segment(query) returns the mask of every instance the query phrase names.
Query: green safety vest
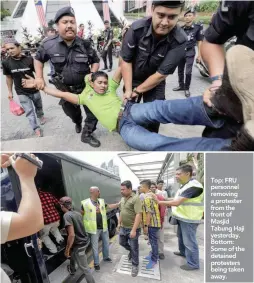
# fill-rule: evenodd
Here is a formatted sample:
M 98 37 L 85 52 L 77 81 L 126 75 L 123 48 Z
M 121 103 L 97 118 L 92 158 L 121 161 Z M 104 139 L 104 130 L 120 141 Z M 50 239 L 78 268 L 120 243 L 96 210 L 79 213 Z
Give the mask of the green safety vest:
M 201 223 L 201 220 L 203 216 L 204 208 L 204 194 L 202 191 L 202 194 L 197 197 L 188 199 L 186 200 L 178 206 L 172 206 L 172 215 L 177 219 L 185 222 L 194 223 Z M 177 192 L 174 198 L 174 199 L 179 198 L 177 197 L 186 190 L 192 187 L 196 187 L 203 188 L 202 184 L 196 180 L 190 180 L 190 181 L 181 187 Z
M 83 221 L 86 232 L 92 234 L 96 234 L 97 232 L 96 210 L 96 208 L 92 202 L 90 198 L 89 199 L 83 200 L 81 203 L 83 207 L 84 213 L 83 217 Z M 105 203 L 103 199 L 98 199 L 100 205 L 100 209 L 102 216 L 103 226 L 103 230 L 104 232 L 107 231 L 108 227 L 107 222 L 107 217 L 106 212 Z

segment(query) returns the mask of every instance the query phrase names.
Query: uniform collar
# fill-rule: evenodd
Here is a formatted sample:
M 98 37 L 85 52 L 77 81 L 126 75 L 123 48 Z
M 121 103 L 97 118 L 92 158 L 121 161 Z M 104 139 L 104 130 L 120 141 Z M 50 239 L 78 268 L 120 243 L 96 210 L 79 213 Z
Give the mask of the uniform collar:
M 192 28 L 193 30 L 194 26 L 194 22 L 191 26 L 188 26 L 184 25 L 183 27 L 184 29 L 188 29 Z
M 80 39 L 77 35 L 74 40 L 75 41 L 73 41 L 71 46 L 75 45 L 76 44 L 80 45 L 78 44 L 80 43 L 79 39 Z M 59 34 L 58 38 L 58 42 L 63 42 L 67 45 L 64 41 L 64 40 Z

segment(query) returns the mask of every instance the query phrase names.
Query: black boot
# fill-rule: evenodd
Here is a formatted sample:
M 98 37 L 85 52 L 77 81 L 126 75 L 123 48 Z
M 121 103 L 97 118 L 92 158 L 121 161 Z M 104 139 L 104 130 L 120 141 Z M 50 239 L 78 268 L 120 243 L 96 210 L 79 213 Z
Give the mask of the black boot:
M 99 140 L 92 136 L 93 135 L 89 133 L 85 133 L 83 132 L 81 137 L 81 141 L 84 143 L 88 143 L 90 146 L 95 147 L 100 147 L 101 144 Z
M 254 120 L 250 120 L 245 123 L 245 124 L 241 129 L 239 133 L 236 138 L 233 139 L 229 148 L 224 149 L 226 150 L 239 151 L 253 151 L 254 149 Z
M 76 133 L 80 133 L 82 129 L 82 124 L 76 124 L 75 127 Z
M 184 74 L 185 73 L 181 72 L 179 73 L 178 74 L 179 86 L 175 88 L 173 88 L 173 91 L 183 91 L 185 89 L 184 84 Z
M 106 66 L 101 70 L 104 71 L 108 70 L 108 67 Z
M 185 90 L 184 85 L 179 85 L 178 87 L 174 88 L 173 87 L 173 91 L 181 91 Z
M 185 80 L 185 95 L 186 97 L 190 97 L 190 95 L 191 95 L 189 90 L 190 86 L 191 80 L 192 75 L 191 74 L 187 74 L 189 75 L 186 75 Z

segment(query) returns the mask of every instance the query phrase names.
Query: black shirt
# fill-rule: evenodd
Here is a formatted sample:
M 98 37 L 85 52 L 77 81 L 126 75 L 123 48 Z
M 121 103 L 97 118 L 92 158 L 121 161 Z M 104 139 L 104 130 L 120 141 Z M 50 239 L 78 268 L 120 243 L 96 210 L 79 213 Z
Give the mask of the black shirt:
M 186 41 L 187 39 L 185 34 L 179 26 L 174 27 L 169 34 L 158 41 L 154 38 L 152 28 L 152 18 L 146 18 L 144 19 L 138 20 L 133 23 L 125 35 L 122 46 L 121 56 L 125 62 L 132 63 L 133 73 L 133 85 L 137 83 L 141 83 L 147 79 L 150 76 L 157 72 L 163 75 L 173 74 L 179 63 L 185 55 Z
M 90 41 L 82 39 L 76 36 L 76 37 L 71 46 L 68 46 L 61 37 L 58 35 L 45 39 L 37 51 L 35 59 L 43 63 L 44 63 L 50 60 L 54 66 L 55 72 L 62 74 L 64 78 L 64 83 L 69 86 L 72 86 L 84 84 L 84 79 L 86 75 L 90 73 L 90 65 L 95 63 L 99 63 L 100 61 L 95 50 L 91 46 Z
M 185 33 L 186 33 L 187 37 L 187 42 L 186 55 L 189 56 L 195 56 L 195 48 L 197 41 L 202 41 L 204 36 L 203 33 L 203 26 L 200 24 L 191 24 L 193 25 L 189 26 L 184 25 L 182 28 Z
M 100 205 L 99 200 L 95 201 L 94 202 L 91 198 L 91 201 L 96 208 L 96 215 L 97 229 L 103 229 L 103 224 L 102 215 L 100 209 Z M 107 209 L 107 205 L 108 206 L 105 202 L 105 209 Z M 83 206 L 81 206 L 81 210 L 84 210 Z
M 110 28 L 108 28 L 104 30 L 104 41 L 106 45 L 107 45 L 110 40 L 112 41 L 113 39 L 114 35 L 113 34 L 113 30 Z M 110 45 L 112 45 L 112 42 L 111 43 Z
M 216 44 L 224 44 L 230 37 L 237 36 L 237 44 L 241 44 L 253 49 L 254 49 L 254 1 L 222 1 L 224 6 L 221 5 L 216 13 L 213 17 L 210 25 L 205 32 L 205 38 L 208 42 Z
M 21 58 L 15 59 L 11 57 L 9 57 L 5 60 L 2 62 L 3 72 L 4 75 L 7 75 L 12 77 L 17 95 L 27 95 L 36 93 L 38 90 L 34 88 L 30 89 L 26 89 L 22 87 L 22 78 L 26 78 L 25 75 L 26 74 L 32 77 L 34 77 L 33 71 L 34 72 L 33 58 L 22 55 Z

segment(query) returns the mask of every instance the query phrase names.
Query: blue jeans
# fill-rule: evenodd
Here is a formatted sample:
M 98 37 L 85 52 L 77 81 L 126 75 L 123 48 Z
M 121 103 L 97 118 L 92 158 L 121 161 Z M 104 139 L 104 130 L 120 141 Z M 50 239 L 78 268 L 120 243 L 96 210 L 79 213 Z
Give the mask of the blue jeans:
M 198 245 L 196 237 L 196 234 L 197 228 L 199 224 L 193 223 L 189 223 L 178 220 L 178 228 L 177 232 L 178 240 L 179 250 L 181 254 L 186 256 L 187 264 L 191 267 L 195 268 L 199 268 L 199 252 Z
M 99 239 L 101 236 L 102 242 L 102 248 L 103 258 L 104 260 L 108 258 L 109 256 L 109 236 L 108 231 L 103 232 L 103 230 L 102 229 L 98 229 L 96 234 L 89 234 L 90 236 L 92 246 L 94 262 L 94 265 L 99 265 L 99 256 L 98 245 Z
M 36 115 L 38 118 L 42 118 L 44 115 L 43 110 L 42 101 L 41 97 L 40 92 L 35 92 L 37 93 L 26 95 L 18 95 L 20 103 L 24 110 L 31 126 L 33 130 L 40 128 L 40 127 L 36 118 Z
M 149 240 L 151 247 L 152 251 L 151 252 L 151 258 L 153 262 L 157 262 L 159 258 L 158 243 L 158 231 L 161 229 L 157 227 L 148 227 L 148 234 Z
M 147 124 L 154 122 L 158 122 L 164 124 L 171 123 L 185 125 L 202 125 L 215 128 L 219 128 L 223 126 L 224 122 L 222 119 L 213 119 L 208 117 L 203 102 L 202 96 L 185 99 L 171 100 L 157 100 L 149 103 L 141 104 L 134 104 L 130 102 L 127 103 L 121 120 L 120 121 L 120 134 L 127 145 L 135 149 L 143 151 L 186 151 L 190 150 L 203 151 L 213 151 L 222 150 L 230 145 L 231 140 L 218 138 L 204 138 L 200 137 L 188 138 L 183 139 L 165 136 L 155 133 L 150 132 L 143 127 Z
M 119 244 L 129 251 L 132 259 L 132 265 L 137 266 L 139 265 L 139 244 L 138 239 L 140 235 L 140 229 L 137 229 L 136 232 L 136 237 L 134 238 L 130 238 L 130 234 L 131 230 L 132 229 L 128 228 L 121 227 L 119 235 Z

